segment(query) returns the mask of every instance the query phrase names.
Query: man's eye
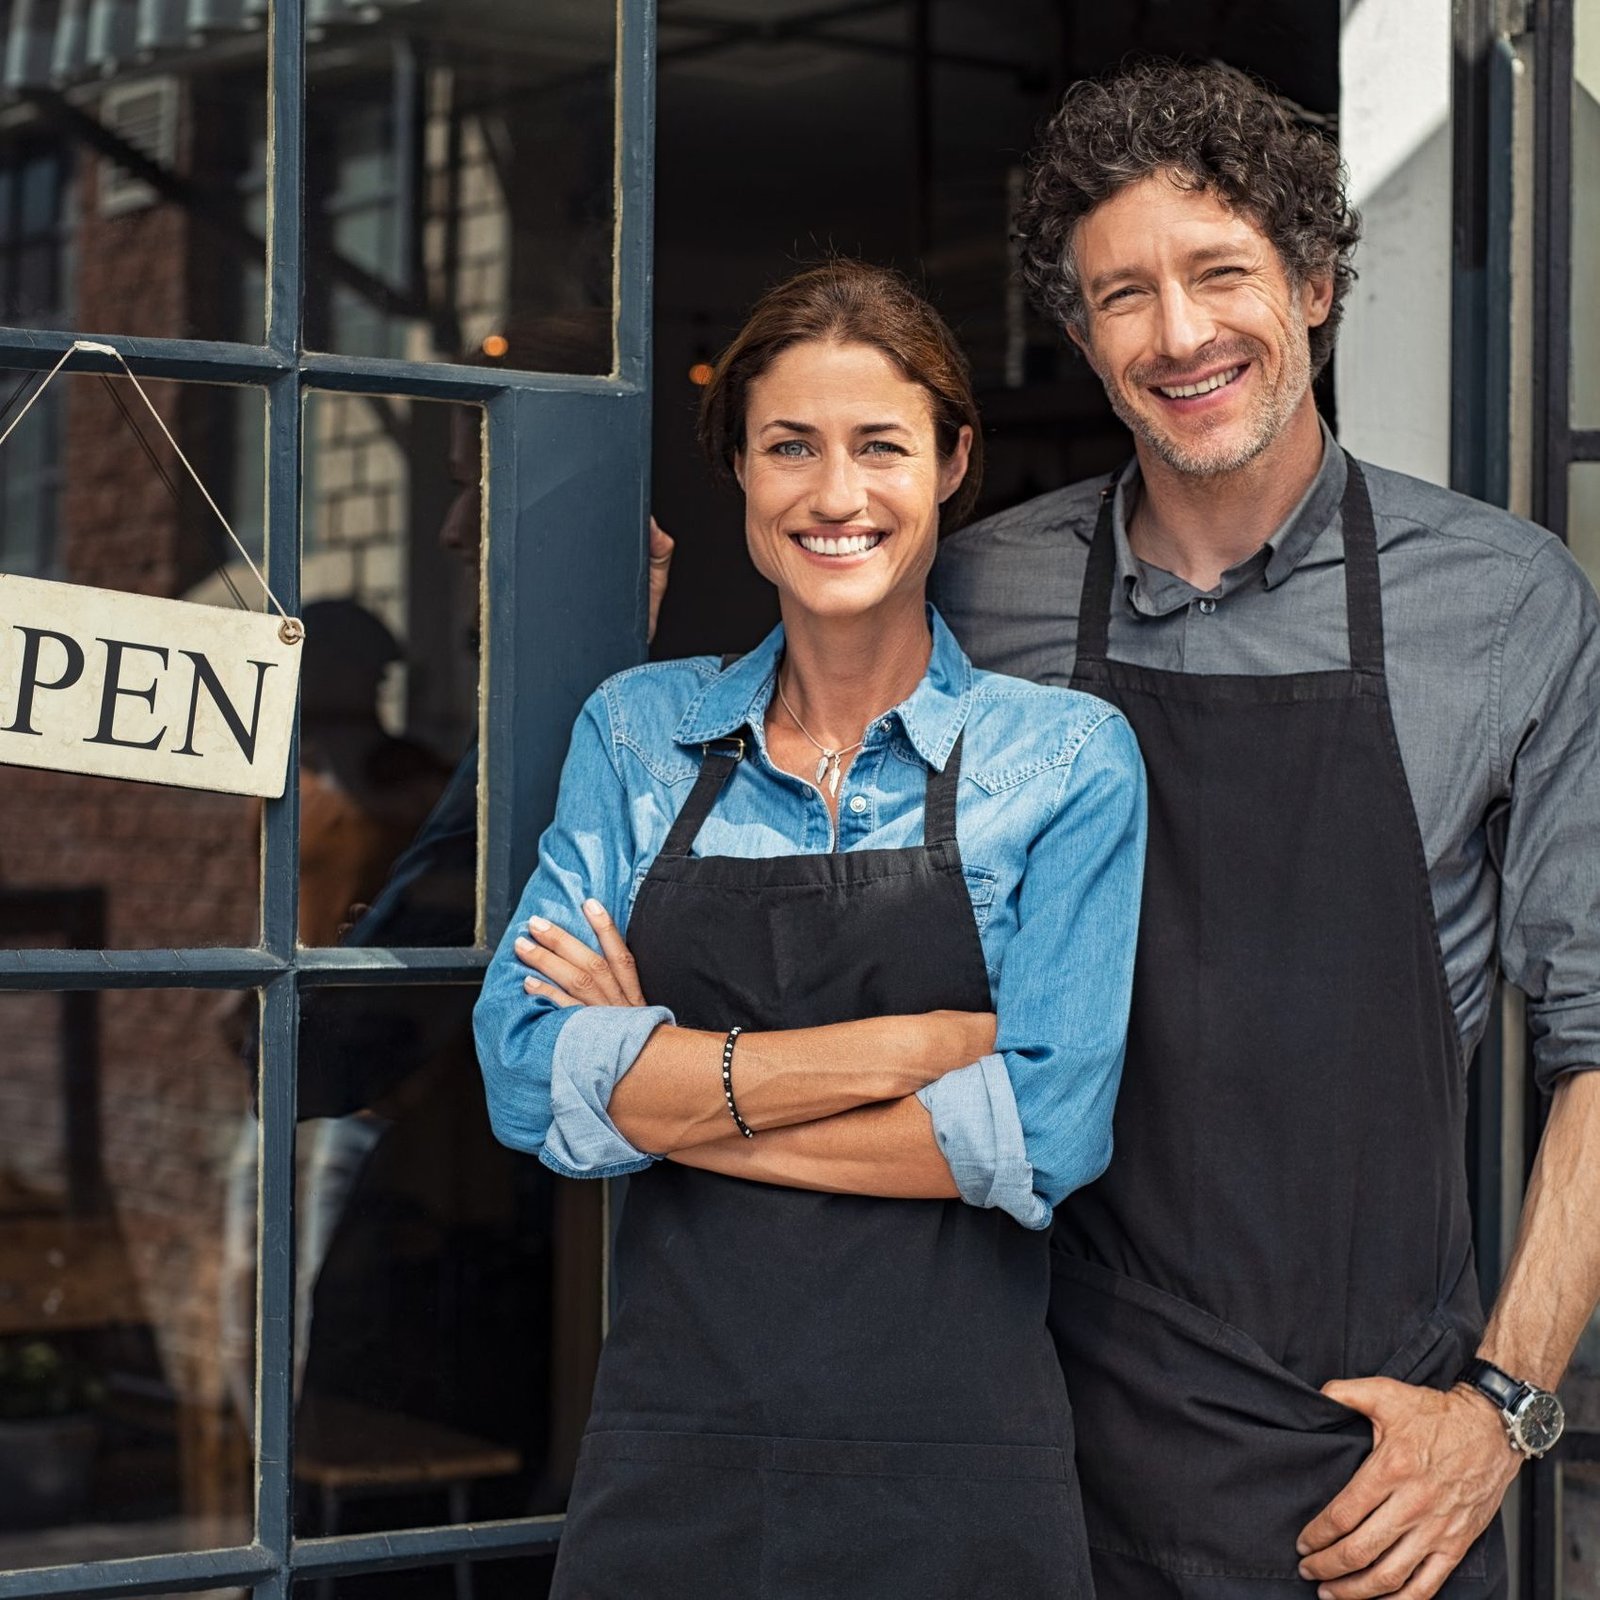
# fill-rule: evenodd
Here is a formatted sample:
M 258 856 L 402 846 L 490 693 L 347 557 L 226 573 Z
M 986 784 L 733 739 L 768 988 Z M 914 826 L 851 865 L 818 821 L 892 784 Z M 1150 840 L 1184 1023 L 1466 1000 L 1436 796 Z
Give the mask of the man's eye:
M 1212 269 L 1205 276 L 1209 279 L 1214 279 L 1242 274 L 1245 269 L 1237 265 L 1227 265 Z
M 1137 290 L 1132 286 L 1126 286 L 1111 293 L 1104 297 L 1100 303 L 1102 308 L 1107 308 L 1136 294 Z

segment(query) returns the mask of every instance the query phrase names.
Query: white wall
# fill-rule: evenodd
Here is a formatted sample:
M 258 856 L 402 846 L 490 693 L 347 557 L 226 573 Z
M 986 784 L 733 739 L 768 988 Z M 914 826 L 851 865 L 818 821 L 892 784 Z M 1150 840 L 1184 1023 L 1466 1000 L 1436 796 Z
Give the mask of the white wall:
M 1449 473 L 1451 195 L 1450 82 L 1452 43 L 1450 0 L 1345 0 L 1341 44 L 1340 145 L 1350 173 L 1351 194 L 1364 219 L 1364 235 L 1355 260 L 1360 279 L 1351 290 L 1335 354 L 1335 382 L 1341 440 L 1357 457 L 1445 484 Z

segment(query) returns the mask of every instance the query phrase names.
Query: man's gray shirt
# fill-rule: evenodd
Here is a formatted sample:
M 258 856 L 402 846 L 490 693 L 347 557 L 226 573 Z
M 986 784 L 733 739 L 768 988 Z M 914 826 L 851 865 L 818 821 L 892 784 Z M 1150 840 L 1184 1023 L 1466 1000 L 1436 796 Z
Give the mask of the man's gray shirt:
M 1600 602 L 1586 576 L 1554 536 L 1500 510 L 1412 478 L 1363 464 L 1377 525 L 1389 693 L 1401 754 L 1420 824 L 1443 956 L 1465 1058 L 1482 1038 L 1498 968 L 1528 997 L 1538 1079 L 1546 1088 L 1567 1071 L 1600 1068 Z M 1328 435 L 1319 476 L 1266 546 L 1205 593 L 1132 555 L 1125 524 L 1140 482 L 1136 463 L 1123 472 L 1114 502 L 1117 567 L 1107 652 L 1112 658 L 1172 671 L 1266 675 L 1346 668 L 1348 664 L 1341 515 L 1347 459 Z M 1074 668 L 1078 602 L 1103 479 L 1047 494 L 960 531 L 944 541 L 934 580 L 935 601 L 976 665 L 1049 684 L 1067 684 Z

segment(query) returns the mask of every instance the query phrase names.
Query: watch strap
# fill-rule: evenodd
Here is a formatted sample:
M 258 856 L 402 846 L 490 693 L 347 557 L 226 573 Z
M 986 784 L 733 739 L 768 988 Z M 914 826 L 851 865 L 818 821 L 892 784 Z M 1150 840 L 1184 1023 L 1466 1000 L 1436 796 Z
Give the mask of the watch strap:
M 1478 1357 L 1465 1363 L 1456 1382 L 1472 1387 L 1487 1398 L 1503 1413 L 1510 1414 L 1529 1389 L 1530 1385 L 1513 1378 L 1495 1365 Z

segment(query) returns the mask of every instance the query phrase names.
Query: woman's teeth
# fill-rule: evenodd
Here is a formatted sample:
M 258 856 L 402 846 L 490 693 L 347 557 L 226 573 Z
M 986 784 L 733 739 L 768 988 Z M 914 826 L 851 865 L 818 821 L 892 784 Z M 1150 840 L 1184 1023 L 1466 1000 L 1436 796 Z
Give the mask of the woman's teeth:
M 864 553 L 876 547 L 882 540 L 883 534 L 874 533 L 834 538 L 797 535 L 797 542 L 809 552 L 830 556 Z
M 1159 392 L 1171 399 L 1192 397 L 1204 394 L 1224 386 L 1235 380 L 1242 370 L 1242 364 L 1196 383 L 1172 387 L 1158 386 Z

